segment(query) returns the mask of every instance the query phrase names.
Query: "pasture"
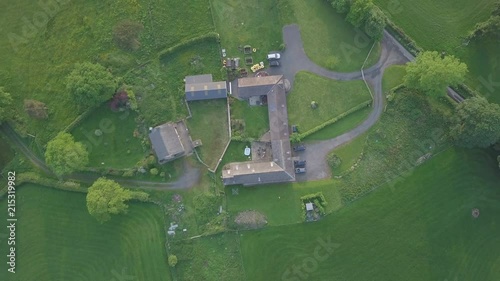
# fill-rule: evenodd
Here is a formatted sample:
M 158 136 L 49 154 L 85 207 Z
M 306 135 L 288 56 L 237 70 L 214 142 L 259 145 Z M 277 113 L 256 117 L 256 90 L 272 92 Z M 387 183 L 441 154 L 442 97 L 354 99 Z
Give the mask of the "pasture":
M 496 0 L 482 0 L 474 1 L 460 0 L 454 1 L 450 0 L 442 1 L 423 0 L 419 1 L 403 0 L 395 2 L 390 0 L 375 0 L 374 3 L 378 5 L 393 22 L 401 28 L 411 37 L 415 40 L 418 45 L 427 50 L 443 51 L 456 56 L 468 65 L 469 71 L 466 83 L 475 88 L 491 101 L 500 103 L 500 89 L 495 82 L 500 80 L 500 73 L 499 69 L 500 61 L 498 54 L 498 43 L 485 41 L 473 42 L 467 45 L 464 39 L 477 23 L 485 21 L 489 17 Z
M 24 0 L 22 1 L 3 1 L 0 5 L 0 21 L 2 37 L 0 47 L 0 58 L 3 67 L 0 71 L 0 80 L 7 91 L 13 94 L 15 111 L 19 113 L 14 119 L 18 130 L 36 135 L 43 145 L 77 117 L 79 112 L 68 96 L 65 86 L 65 78 L 77 62 L 98 62 L 105 66 L 116 76 L 122 76 L 128 71 L 155 57 L 156 53 L 179 42 L 214 30 L 211 14 L 207 11 L 209 7 L 209 0 L 180 1 L 176 0 L 146 1 L 142 0 L 112 2 L 92 1 L 58 1 L 62 3 L 48 7 Z M 145 27 L 139 38 L 141 46 L 139 50 L 132 52 L 122 51 L 115 46 L 112 39 L 112 30 L 115 24 L 125 19 L 129 19 L 141 22 Z M 49 118 L 45 120 L 33 120 L 23 110 L 23 100 L 28 98 L 44 102 L 49 110 Z M 181 16 L 189 9 L 190 17 Z
M 162 210 L 153 204 L 135 203 L 130 204 L 128 214 L 114 217 L 108 222 L 101 225 L 88 214 L 84 194 L 62 191 L 30 184 L 17 188 L 17 219 L 16 231 L 17 259 L 16 274 L 9 273 L 5 270 L 6 256 L 2 255 L 1 260 L 4 266 L 0 273 L 0 280 L 44 281 L 63 280 L 86 281 L 90 280 L 103 281 L 113 280 L 118 275 L 132 276 L 137 280 L 171 280 L 168 266 L 166 262 L 164 220 Z M 1 243 L 0 248 L 2 253 L 7 253 L 7 243 Z M 1 200 L 0 205 L 3 211 L 7 209 L 7 200 Z M 4 222 L 6 218 L 6 212 L 2 212 L 1 217 Z
M 300 131 L 305 132 L 355 107 L 360 104 L 370 100 L 371 97 L 363 81 L 359 80 L 353 81 L 337 81 L 326 78 L 307 72 L 299 72 L 296 76 L 293 89 L 289 94 L 287 100 L 289 119 L 290 124 L 298 125 Z M 319 104 L 316 109 L 311 108 L 311 101 L 315 101 Z
M 0 137 L 0 147 L 2 148 L 0 151 L 0 173 L 14 157 L 14 152 L 6 140 L 2 137 Z
M 494 158 L 482 151 L 470 151 L 450 149 L 415 170 L 411 175 L 393 186 L 384 186 L 362 199 L 328 216 L 319 222 L 268 228 L 261 230 L 242 233 L 241 248 L 247 280 L 382 280 L 386 281 L 395 280 L 451 280 L 492 281 L 500 279 L 500 261 L 498 257 L 500 238 L 494 234 L 500 231 L 499 207 L 500 193 L 498 186 L 500 176 Z M 473 207 L 480 210 L 480 218 L 474 219 L 471 214 Z M 317 247 L 319 255 L 315 255 Z

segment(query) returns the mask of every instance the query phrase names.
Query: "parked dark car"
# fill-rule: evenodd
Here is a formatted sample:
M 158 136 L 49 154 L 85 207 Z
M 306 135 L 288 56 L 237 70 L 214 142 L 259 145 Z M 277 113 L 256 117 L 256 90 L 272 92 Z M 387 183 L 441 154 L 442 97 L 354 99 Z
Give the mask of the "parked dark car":
M 305 173 L 306 172 L 306 168 L 295 168 L 295 173 L 298 174 Z
M 305 145 L 304 145 L 300 144 L 302 145 L 297 145 L 293 147 L 293 150 L 296 152 L 300 151 L 304 151 L 306 149 Z
M 306 160 L 299 160 L 297 161 L 298 160 L 294 161 L 294 164 L 295 168 L 304 168 L 306 165 Z
M 277 60 L 273 60 L 269 61 L 270 66 L 272 67 L 276 67 L 280 66 L 280 62 Z

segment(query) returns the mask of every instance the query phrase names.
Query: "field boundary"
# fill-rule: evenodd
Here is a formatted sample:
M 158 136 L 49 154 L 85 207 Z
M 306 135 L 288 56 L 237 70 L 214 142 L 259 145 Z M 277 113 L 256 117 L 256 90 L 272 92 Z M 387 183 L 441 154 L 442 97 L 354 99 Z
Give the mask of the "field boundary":
M 300 139 L 303 139 L 310 135 L 319 131 L 327 126 L 331 125 L 337 122 L 350 114 L 360 110 L 363 108 L 371 105 L 373 101 L 372 99 L 369 100 L 361 103 L 356 106 L 325 122 L 301 134 L 300 135 Z

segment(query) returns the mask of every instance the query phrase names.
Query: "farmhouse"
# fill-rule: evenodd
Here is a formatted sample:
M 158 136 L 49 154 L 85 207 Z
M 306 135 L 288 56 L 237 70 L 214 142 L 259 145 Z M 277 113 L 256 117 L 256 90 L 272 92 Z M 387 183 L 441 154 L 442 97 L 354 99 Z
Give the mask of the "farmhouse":
M 225 81 L 213 82 L 212 74 L 203 74 L 205 75 L 185 76 L 185 95 L 186 101 L 206 100 L 210 99 L 227 98 L 227 87 Z
M 231 163 L 225 166 L 222 172 L 222 177 L 224 185 L 232 185 L 236 184 L 249 185 L 295 181 L 295 176 L 289 132 L 288 117 L 286 101 L 285 84 L 284 79 L 282 75 L 274 76 L 242 78 L 237 80 L 237 86 L 233 95 L 241 99 L 250 99 L 254 97 L 267 97 L 270 127 L 270 141 L 272 156 L 270 161 L 262 161 L 256 160 L 244 162 Z
M 191 154 L 195 146 L 202 145 L 199 140 L 193 143 L 189 134 L 183 121 L 180 121 L 175 123 L 169 122 L 151 129 L 149 136 L 153 149 L 157 157 L 159 163 L 163 164 L 183 156 Z

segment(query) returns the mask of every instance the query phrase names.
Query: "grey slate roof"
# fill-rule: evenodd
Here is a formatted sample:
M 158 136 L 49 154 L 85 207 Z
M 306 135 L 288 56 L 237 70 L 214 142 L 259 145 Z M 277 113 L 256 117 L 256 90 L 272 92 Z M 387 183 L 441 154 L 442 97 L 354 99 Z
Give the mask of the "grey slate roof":
M 185 78 L 185 83 L 188 84 L 209 83 L 208 82 L 213 82 L 212 74 L 205 74 L 201 75 L 187 76 Z
M 171 123 L 167 123 L 153 128 L 149 135 L 153 148 L 156 154 L 159 161 L 167 161 L 178 157 L 179 154 L 184 154 L 185 150 L 179 138 L 179 136 L 174 124 Z
M 295 181 L 295 175 L 292 158 L 292 153 L 289 134 L 288 120 L 286 100 L 286 95 L 283 83 L 283 76 L 279 76 L 257 77 L 250 80 L 244 80 L 242 84 L 239 83 L 242 79 L 238 80 L 238 86 L 242 85 L 249 92 L 253 91 L 257 95 L 267 95 L 270 126 L 270 136 L 273 162 L 259 162 L 251 161 L 247 162 L 231 163 L 225 166 L 222 172 L 223 184 L 228 185 L 235 184 L 252 185 L 268 183 Z M 261 81 L 257 79 L 267 78 Z M 242 88 L 238 88 L 239 93 Z M 258 91 L 264 90 L 263 93 Z M 267 84 L 275 83 L 271 85 Z
M 187 101 L 204 100 L 210 99 L 227 98 L 227 87 L 225 81 L 215 82 L 212 81 L 212 74 L 206 74 L 204 75 L 189 76 L 185 77 L 185 97 Z
M 282 79 L 283 75 L 278 75 L 274 76 L 256 77 L 252 77 L 242 78 L 238 79 L 237 96 L 242 99 L 248 99 L 248 97 L 265 95 Z

